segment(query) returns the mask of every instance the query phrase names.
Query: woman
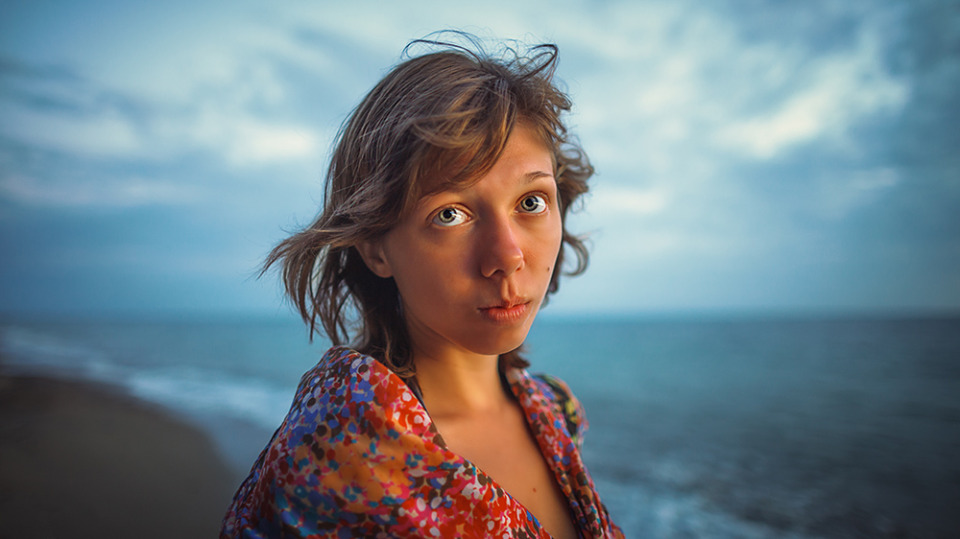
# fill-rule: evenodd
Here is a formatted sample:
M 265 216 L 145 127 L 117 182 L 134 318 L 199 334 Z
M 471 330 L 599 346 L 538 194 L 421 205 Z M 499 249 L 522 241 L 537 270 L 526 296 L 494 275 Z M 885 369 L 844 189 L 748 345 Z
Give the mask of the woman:
M 321 327 L 335 346 L 303 377 L 290 412 L 239 489 L 223 525 L 223 537 L 599 537 L 622 536 L 600 501 L 578 451 L 586 424 L 582 408 L 561 381 L 528 375 L 519 350 L 541 305 L 557 288 L 566 245 L 578 259 L 573 274 L 585 270 L 588 255 L 582 242 L 564 229 L 565 215 L 594 171 L 580 149 L 569 137 L 560 116 L 571 104 L 552 82 L 557 47 L 541 44 L 524 57 L 510 49 L 495 58 L 462 46 L 419 41 L 441 49 L 400 63 L 369 93 L 342 128 L 328 172 L 324 206 L 314 224 L 276 246 L 265 267 L 281 264 L 286 289 L 313 333 Z

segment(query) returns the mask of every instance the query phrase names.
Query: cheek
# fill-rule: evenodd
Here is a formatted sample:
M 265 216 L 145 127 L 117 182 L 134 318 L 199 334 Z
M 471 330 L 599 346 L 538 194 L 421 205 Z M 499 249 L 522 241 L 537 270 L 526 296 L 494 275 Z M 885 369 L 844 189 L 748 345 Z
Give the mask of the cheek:
M 464 293 L 462 283 L 458 276 L 462 275 L 467 261 L 462 246 L 429 244 L 425 242 L 415 243 L 408 242 L 404 244 L 398 244 L 393 253 L 394 275 L 401 297 L 412 303 Z
M 552 246 L 551 270 L 556 261 L 557 257 L 558 257 L 563 246 L 563 223 L 558 213 L 554 224 L 552 242 L 548 243 Z
M 562 223 L 558 220 L 553 222 L 549 228 L 549 232 L 542 237 L 539 241 L 534 244 L 538 246 L 538 266 L 543 267 L 548 275 L 552 275 L 557 262 L 558 257 L 562 248 L 562 236 L 563 232 Z

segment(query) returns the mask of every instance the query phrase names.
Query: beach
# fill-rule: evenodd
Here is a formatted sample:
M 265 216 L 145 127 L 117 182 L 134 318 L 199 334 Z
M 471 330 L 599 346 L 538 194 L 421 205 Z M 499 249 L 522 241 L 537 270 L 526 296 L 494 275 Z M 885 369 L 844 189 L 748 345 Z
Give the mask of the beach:
M 547 372 L 566 381 L 585 407 L 590 427 L 584 439 L 584 459 L 614 520 L 628 537 L 745 539 L 924 538 L 955 537 L 960 525 L 960 429 L 960 315 L 943 317 L 757 318 L 539 319 L 527 340 L 532 372 Z M 302 374 L 315 365 L 330 342 L 308 342 L 298 318 L 267 317 L 244 319 L 62 319 L 0 321 L 0 372 L 19 378 L 0 378 L 0 537 L 213 537 L 234 491 L 287 412 Z
M 33 376 L 0 375 L 0 537 L 20 538 L 151 537 L 214 537 L 235 489 L 235 475 L 228 469 L 205 434 L 157 406 L 130 397 L 106 385 Z

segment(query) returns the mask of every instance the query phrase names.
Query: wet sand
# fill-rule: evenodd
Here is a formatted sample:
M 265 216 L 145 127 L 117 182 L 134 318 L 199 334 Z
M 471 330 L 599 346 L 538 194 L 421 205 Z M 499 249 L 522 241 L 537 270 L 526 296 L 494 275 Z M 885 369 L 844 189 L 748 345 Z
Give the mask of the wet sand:
M 0 376 L 0 538 L 172 537 L 185 538 L 216 537 L 223 516 L 236 488 L 235 478 L 204 434 L 155 406 L 124 396 L 106 387 L 47 378 Z

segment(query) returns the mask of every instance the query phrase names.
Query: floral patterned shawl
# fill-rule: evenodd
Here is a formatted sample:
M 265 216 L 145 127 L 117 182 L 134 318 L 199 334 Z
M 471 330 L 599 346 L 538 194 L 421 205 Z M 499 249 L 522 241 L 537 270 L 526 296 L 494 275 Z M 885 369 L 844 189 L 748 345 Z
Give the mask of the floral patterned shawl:
M 494 537 L 549 538 L 534 516 L 480 469 L 446 448 L 424 407 L 403 380 L 374 358 L 337 346 L 328 351 L 318 365 L 304 375 L 290 411 L 240 487 L 225 518 L 220 537 Z M 509 369 L 505 376 L 569 505 L 571 515 L 582 537 L 622 537 L 622 533 L 610 520 L 579 454 L 579 443 L 587 425 L 582 408 L 562 381 L 545 377 L 532 377 L 522 370 Z

